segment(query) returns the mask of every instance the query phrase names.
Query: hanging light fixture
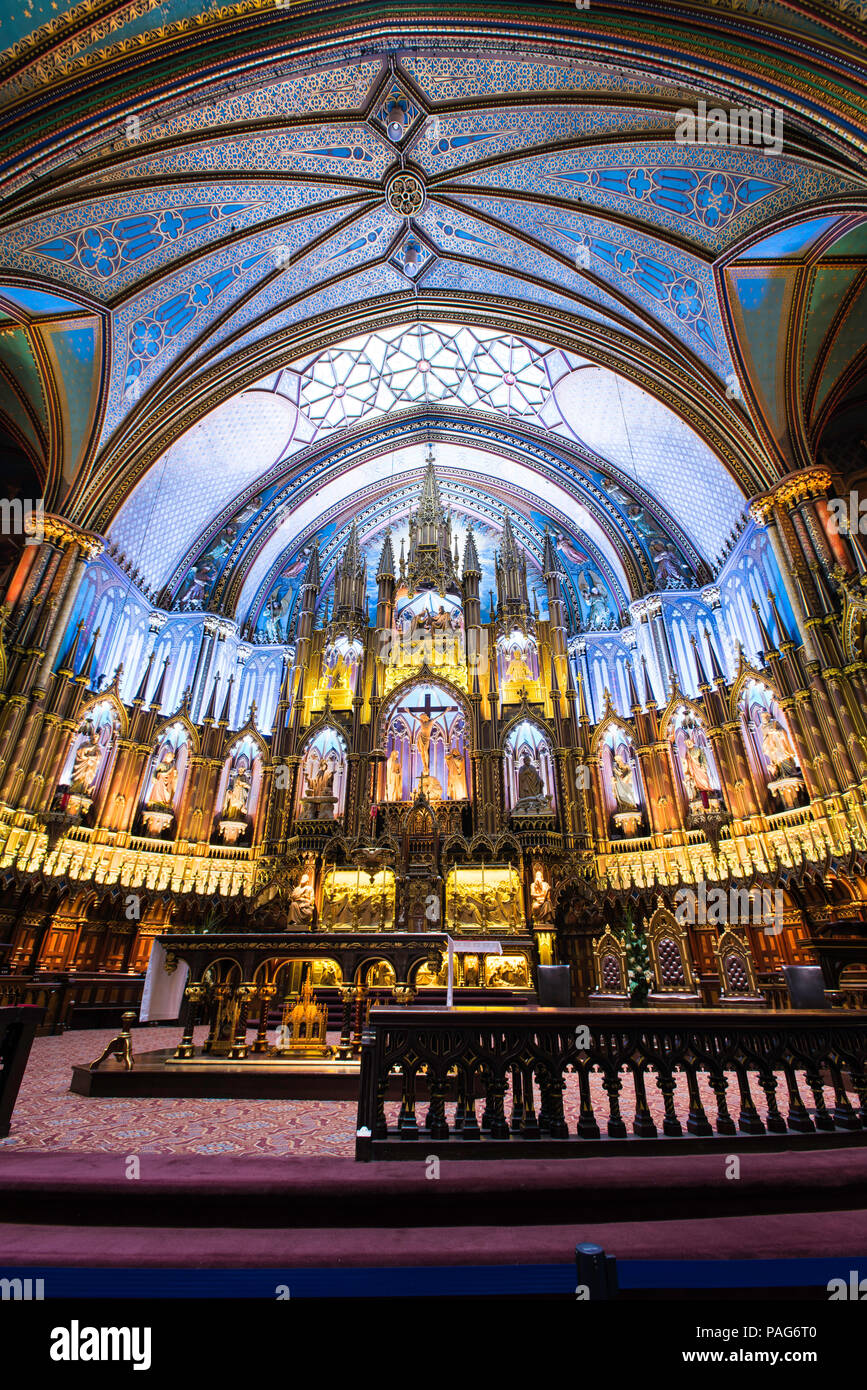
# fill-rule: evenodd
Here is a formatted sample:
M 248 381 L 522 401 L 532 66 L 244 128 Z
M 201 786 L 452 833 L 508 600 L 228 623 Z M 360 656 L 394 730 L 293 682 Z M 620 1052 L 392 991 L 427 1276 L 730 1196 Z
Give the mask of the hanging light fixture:
M 387 131 L 389 138 L 397 144 L 403 138 L 408 121 L 408 114 L 404 103 L 391 98 L 387 108 Z
M 419 252 L 420 248 L 416 242 L 412 241 L 407 246 L 404 258 L 404 268 L 406 273 L 411 276 L 415 276 L 420 268 L 419 263 Z

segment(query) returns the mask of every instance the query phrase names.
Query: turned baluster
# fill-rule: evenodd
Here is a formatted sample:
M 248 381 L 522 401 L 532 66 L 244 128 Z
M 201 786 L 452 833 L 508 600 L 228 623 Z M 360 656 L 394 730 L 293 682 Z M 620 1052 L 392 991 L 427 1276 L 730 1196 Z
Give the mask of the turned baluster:
M 776 1096 L 778 1084 L 777 1079 L 773 1071 L 763 1067 L 759 1072 L 758 1078 L 759 1084 L 765 1095 L 768 1113 L 767 1118 L 767 1129 L 772 1132 L 781 1133 L 786 1133 L 787 1129 L 786 1122 L 779 1110 Z
M 740 1097 L 740 1116 L 738 1122 L 738 1127 L 743 1133 L 758 1134 L 765 1133 L 765 1127 L 754 1105 L 750 1088 L 748 1070 L 743 1063 L 738 1062 L 735 1067 Z
M 728 1110 L 727 1089 L 727 1080 L 724 1071 L 714 1071 L 708 1075 L 709 1085 L 714 1094 L 717 1110 L 716 1127 L 718 1134 L 735 1135 L 737 1131 L 735 1123 Z
M 510 1120 L 510 1128 L 513 1133 L 521 1131 L 523 1127 L 524 1114 L 523 1081 L 520 1066 L 515 1066 L 511 1069 L 512 1087 L 512 1104 Z
M 190 1058 L 194 1056 L 193 1038 L 199 1003 L 205 995 L 205 987 L 200 983 L 187 984 L 185 991 L 183 1035 L 173 1056 L 178 1059 Z
M 521 1137 L 527 1139 L 538 1139 L 540 1135 L 540 1127 L 536 1116 L 533 1083 L 533 1072 L 531 1064 L 526 1064 L 522 1067 L 523 1079 L 523 1116 L 521 1128 Z
M 810 1133 L 815 1132 L 815 1126 L 801 1095 L 795 1069 L 787 1060 L 784 1064 L 784 1072 L 788 1091 L 789 1111 L 787 1123 L 790 1130 L 801 1133 Z
M 828 1113 L 824 1096 L 823 1078 L 815 1061 L 811 1059 L 808 1063 L 805 1072 L 805 1079 L 813 1094 L 815 1111 L 815 1123 L 818 1130 L 833 1131 L 835 1127 L 833 1117 Z
M 706 1113 L 701 1098 L 698 1079 L 698 1068 L 695 1063 L 683 1063 L 686 1074 L 689 1103 L 687 1123 L 688 1132 L 699 1136 L 712 1135 L 713 1130 Z
M 603 1074 L 602 1086 L 608 1096 L 609 1106 L 609 1117 L 607 1129 L 609 1137 L 624 1138 L 628 1135 L 626 1126 L 621 1116 L 619 1096 L 622 1086 L 622 1081 L 618 1071 L 613 1068 L 606 1068 Z
M 415 1140 L 419 1138 L 419 1133 L 416 1116 L 415 1071 L 412 1067 L 404 1066 L 403 1071 L 401 1106 L 398 1119 L 398 1129 L 402 1140 Z
M 581 1138 L 599 1139 L 601 1135 L 593 1107 L 590 1082 L 592 1068 L 590 1063 L 580 1062 L 576 1064 L 579 1085 L 580 1107 L 576 1134 Z
M 438 1072 L 432 1074 L 428 1068 L 428 1079 L 430 1100 L 425 1126 L 429 1139 L 449 1139 L 449 1129 L 445 1113 L 445 1098 L 447 1087 L 447 1079 Z
M 660 1070 L 657 1074 L 656 1082 L 657 1088 L 662 1096 L 664 1108 L 663 1133 L 666 1137 L 680 1137 L 683 1133 L 682 1125 L 677 1115 L 674 1100 L 677 1082 L 673 1072 L 669 1070 L 665 1071 Z
M 652 1118 L 647 1099 L 644 1071 L 640 1062 L 635 1068 L 633 1074 L 635 1093 L 635 1117 L 633 1127 L 633 1131 L 636 1136 L 655 1138 L 657 1134 L 657 1127 Z
M 260 1011 L 256 1037 L 251 1050 L 253 1054 L 263 1054 L 268 1051 L 267 1032 L 268 1018 L 271 1001 L 276 996 L 276 986 L 272 984 L 260 986 L 258 991 L 260 1000 Z

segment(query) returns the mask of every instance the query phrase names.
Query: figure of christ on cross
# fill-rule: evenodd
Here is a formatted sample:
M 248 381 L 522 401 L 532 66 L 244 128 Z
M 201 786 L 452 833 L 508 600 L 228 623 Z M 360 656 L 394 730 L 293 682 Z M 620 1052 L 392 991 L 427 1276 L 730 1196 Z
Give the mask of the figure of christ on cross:
M 453 705 L 432 706 L 430 692 L 426 691 L 422 706 L 404 706 L 408 712 L 417 716 L 419 726 L 414 739 L 414 747 L 419 751 L 422 767 L 421 787 L 423 791 L 425 782 L 430 775 L 430 748 L 432 732 L 436 722 L 433 716 L 457 711 L 460 707 Z

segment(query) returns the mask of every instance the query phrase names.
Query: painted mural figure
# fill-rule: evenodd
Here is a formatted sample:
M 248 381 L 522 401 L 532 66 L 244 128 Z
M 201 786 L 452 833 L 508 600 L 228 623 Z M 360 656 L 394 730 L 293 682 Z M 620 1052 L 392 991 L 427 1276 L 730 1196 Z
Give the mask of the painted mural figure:
M 636 810 L 640 808 L 640 802 L 635 782 L 634 772 L 629 762 L 624 758 L 620 752 L 615 752 L 612 758 L 612 786 L 618 811 Z
M 175 755 L 167 749 L 154 773 L 149 797 L 147 802 L 147 806 L 173 806 L 177 786 L 178 776 Z
M 787 732 L 779 722 L 770 713 L 767 709 L 762 709 L 760 717 L 760 736 L 762 748 L 772 776 L 776 778 L 795 777 L 799 775 L 796 756 Z
M 450 800 L 468 800 L 468 794 L 464 756 L 456 743 L 452 743 L 450 750 L 445 755 L 447 770 L 447 795 Z
M 72 773 L 72 790 L 89 793 L 93 787 L 101 764 L 103 751 L 92 724 L 88 724 L 85 731 L 85 740 L 77 750 Z
M 400 757 L 397 749 L 392 749 L 387 761 L 386 784 L 386 798 L 390 801 L 402 801 L 402 769 Z

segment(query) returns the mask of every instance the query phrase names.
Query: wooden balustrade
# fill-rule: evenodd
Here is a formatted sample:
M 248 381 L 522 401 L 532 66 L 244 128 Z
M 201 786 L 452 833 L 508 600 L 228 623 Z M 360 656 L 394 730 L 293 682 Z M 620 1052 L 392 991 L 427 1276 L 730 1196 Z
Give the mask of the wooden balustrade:
M 28 1059 L 33 1039 L 43 1021 L 45 1011 L 41 1008 L 28 1006 L 0 1007 L 0 1139 L 9 1134 L 12 1114 Z
M 0 1006 L 26 1005 L 39 1007 L 44 1013 L 37 1030 L 38 1034 L 58 1034 L 68 1028 L 105 1027 L 119 1027 L 122 1015 L 126 1011 L 138 1011 L 144 983 L 144 975 L 109 972 L 53 972 L 48 974 L 0 975 Z
M 505 1010 L 438 1012 L 393 1007 L 373 1009 L 363 1041 L 356 1145 L 357 1160 L 412 1157 L 412 1142 L 422 1140 L 427 1151 L 455 1157 L 572 1156 L 594 1150 L 601 1139 L 607 1153 L 648 1146 L 661 1152 L 667 1141 L 708 1150 L 787 1138 L 806 1144 L 867 1141 L 867 1014 L 837 1011 L 781 1014 L 711 1010 L 701 1012 L 541 1010 L 518 1016 Z M 403 1075 L 401 1111 L 389 1124 L 384 1105 L 389 1076 L 396 1069 Z M 416 1116 L 416 1083 L 424 1074 L 430 1099 L 425 1119 Z M 576 1126 L 571 1131 L 563 1105 L 567 1097 L 575 1102 Z M 650 1083 L 660 1103 L 654 1117 L 647 1098 Z M 451 1121 L 445 1108 L 449 1098 L 457 1102 Z M 483 1095 L 483 1113 L 477 1117 L 475 1096 Z M 585 1025 L 589 1032 L 589 1041 L 575 1032 Z

